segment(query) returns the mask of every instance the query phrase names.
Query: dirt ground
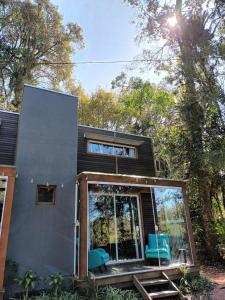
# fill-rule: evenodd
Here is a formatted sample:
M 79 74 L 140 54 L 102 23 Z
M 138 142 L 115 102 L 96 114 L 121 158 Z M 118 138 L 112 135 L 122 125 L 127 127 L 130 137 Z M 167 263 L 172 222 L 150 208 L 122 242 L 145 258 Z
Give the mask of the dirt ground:
M 213 289 L 203 295 L 199 295 L 190 297 L 189 299 L 194 300 L 225 300 L 225 268 L 211 267 L 201 267 L 200 271 L 201 275 L 207 277 L 214 285 Z

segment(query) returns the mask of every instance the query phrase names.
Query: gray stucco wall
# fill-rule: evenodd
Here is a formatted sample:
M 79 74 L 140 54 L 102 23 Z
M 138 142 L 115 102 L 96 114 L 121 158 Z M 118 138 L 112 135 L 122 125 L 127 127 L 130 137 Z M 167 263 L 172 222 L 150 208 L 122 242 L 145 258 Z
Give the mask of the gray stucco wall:
M 38 275 L 46 275 L 59 271 L 65 274 L 73 274 L 73 269 L 74 235 L 73 237 L 75 184 L 75 177 L 77 170 L 77 98 L 64 94 L 37 88 L 30 86 L 25 86 L 22 107 L 19 124 L 18 140 L 16 158 L 17 176 L 14 197 L 11 228 L 9 240 L 8 256 L 19 264 L 20 273 L 30 268 L 38 273 Z M 37 184 L 48 184 L 57 185 L 55 205 L 36 205 L 36 192 Z

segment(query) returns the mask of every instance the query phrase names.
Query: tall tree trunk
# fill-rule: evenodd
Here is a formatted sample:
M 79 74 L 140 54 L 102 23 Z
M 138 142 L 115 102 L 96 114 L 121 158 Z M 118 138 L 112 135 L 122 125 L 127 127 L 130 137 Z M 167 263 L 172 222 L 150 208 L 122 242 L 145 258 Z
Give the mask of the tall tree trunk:
M 216 237 L 212 230 L 212 222 L 213 218 L 212 214 L 211 191 L 211 183 L 208 175 L 204 167 L 204 147 L 202 139 L 203 135 L 204 112 L 199 102 L 198 95 L 195 84 L 195 66 L 193 48 L 189 40 L 185 40 L 186 36 L 182 36 L 180 42 L 181 57 L 183 76 L 185 82 L 184 101 L 182 111 L 188 135 L 188 141 L 186 146 L 188 159 L 190 163 L 190 176 L 197 179 L 198 185 L 198 191 L 199 203 L 202 209 L 202 224 L 205 238 L 204 243 L 205 249 L 211 259 L 217 255 L 215 250 L 216 242 Z

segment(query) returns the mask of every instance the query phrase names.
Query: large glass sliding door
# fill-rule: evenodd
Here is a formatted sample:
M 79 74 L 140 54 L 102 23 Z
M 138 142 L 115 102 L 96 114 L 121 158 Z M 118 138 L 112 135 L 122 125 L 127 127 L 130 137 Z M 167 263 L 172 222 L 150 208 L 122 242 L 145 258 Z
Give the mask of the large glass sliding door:
M 89 246 L 91 250 L 97 248 L 103 248 L 110 256 L 110 260 L 116 260 L 117 256 L 116 241 L 115 213 L 114 199 L 113 195 L 99 195 L 95 193 L 89 193 L 89 238 L 90 244 Z
M 154 216 L 155 214 L 155 227 L 156 231 L 157 243 L 156 242 L 158 253 L 159 263 L 161 263 L 166 256 L 167 262 L 169 264 L 191 263 L 191 256 L 188 235 L 187 228 L 185 220 L 185 215 L 183 197 L 182 188 L 164 187 L 152 187 L 151 190 L 152 195 L 152 199 L 154 203 L 155 209 Z M 167 250 L 167 256 L 162 253 Z
M 138 196 L 136 195 L 121 193 L 121 189 L 116 189 L 113 186 L 106 188 L 106 185 L 98 186 L 92 185 L 92 189 L 89 190 L 89 249 L 103 248 L 109 254 L 111 263 L 124 262 L 142 259 L 143 257 L 143 250 L 140 221 L 139 200 Z
M 140 220 L 138 202 L 138 197 L 121 195 L 122 196 L 115 196 L 116 214 L 117 243 L 118 255 L 117 260 L 123 260 L 121 261 L 127 260 L 138 259 L 142 258 L 141 240 L 140 233 Z

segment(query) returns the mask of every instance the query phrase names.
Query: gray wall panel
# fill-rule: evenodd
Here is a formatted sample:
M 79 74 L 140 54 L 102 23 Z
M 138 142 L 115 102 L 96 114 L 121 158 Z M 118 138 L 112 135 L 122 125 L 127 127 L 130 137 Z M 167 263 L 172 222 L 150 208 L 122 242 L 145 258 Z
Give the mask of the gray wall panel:
M 77 122 L 76 118 L 77 110 L 77 99 L 71 96 L 25 85 L 22 109 L 19 126 L 17 151 L 16 164 L 18 176 L 16 182 L 14 198 L 12 221 L 9 242 L 8 256 L 19 264 L 20 272 L 23 272 L 29 268 L 35 271 L 40 275 L 45 275 L 59 271 L 65 274 L 73 274 L 73 264 L 74 238 L 73 234 L 75 185 L 75 179 L 77 164 Z M 37 184 L 48 184 L 57 185 L 55 205 L 36 204 L 36 188 Z

